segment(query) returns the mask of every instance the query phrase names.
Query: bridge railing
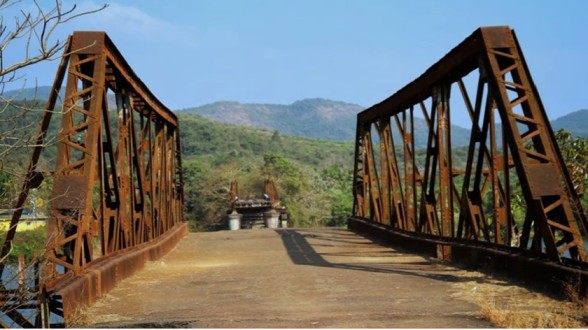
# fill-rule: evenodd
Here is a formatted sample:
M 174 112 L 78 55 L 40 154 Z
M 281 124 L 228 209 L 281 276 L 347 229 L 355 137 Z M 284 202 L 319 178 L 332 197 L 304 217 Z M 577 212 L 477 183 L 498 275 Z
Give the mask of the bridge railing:
M 353 217 L 402 232 L 431 237 L 459 239 L 460 244 L 471 242 L 559 262 L 585 263 L 586 217 L 563 160 L 547 116 L 514 32 L 507 26 L 479 28 L 419 77 L 385 100 L 358 114 L 355 153 L 353 191 L 354 200 Z M 452 118 L 458 112 L 470 114 L 469 143 L 461 149 L 453 145 Z

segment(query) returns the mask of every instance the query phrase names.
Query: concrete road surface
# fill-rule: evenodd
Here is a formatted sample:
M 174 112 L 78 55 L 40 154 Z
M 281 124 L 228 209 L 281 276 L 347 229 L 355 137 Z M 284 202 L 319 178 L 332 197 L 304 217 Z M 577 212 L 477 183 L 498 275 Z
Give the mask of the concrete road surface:
M 195 327 L 218 328 L 407 328 L 443 328 L 492 327 L 481 317 L 477 306 L 459 298 L 455 284 L 463 280 L 466 271 L 450 267 L 436 260 L 400 251 L 389 246 L 381 245 L 345 229 L 322 228 L 318 229 L 261 229 L 188 234 L 172 251 L 161 260 L 149 263 L 144 269 L 124 281 L 80 316 L 80 326 L 101 327 Z

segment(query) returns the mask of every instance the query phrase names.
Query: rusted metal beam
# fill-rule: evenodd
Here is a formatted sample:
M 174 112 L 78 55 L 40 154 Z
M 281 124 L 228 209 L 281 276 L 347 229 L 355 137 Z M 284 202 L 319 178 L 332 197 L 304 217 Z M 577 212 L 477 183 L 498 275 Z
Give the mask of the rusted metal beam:
M 586 266 L 586 216 L 573 186 L 514 32 L 507 26 L 479 28 L 419 77 L 383 101 L 358 114 L 353 188 L 354 200 L 353 216 L 392 228 L 441 237 L 465 239 L 474 245 L 482 241 L 497 248 L 514 247 L 522 253 L 562 263 L 572 261 Z M 451 116 L 456 111 L 467 111 L 471 120 L 471 134 L 465 162 L 456 163 L 451 138 Z M 420 108 L 427 128 L 428 141 L 424 151 L 424 161 L 416 161 L 414 139 L 415 108 Z M 515 203 L 512 199 L 515 189 L 519 189 L 526 211 L 524 216 L 515 215 L 512 209 Z M 391 197 L 389 176 L 398 168 L 398 175 L 402 197 Z M 388 206 L 402 200 L 402 209 L 387 220 Z M 403 137 L 403 148 L 391 148 L 388 135 Z M 380 174 L 373 165 L 373 150 L 380 150 Z M 371 128 L 380 125 L 380 139 L 374 140 Z M 398 125 L 388 134 L 386 123 L 395 121 Z M 451 98 L 452 89 L 463 97 Z M 403 160 L 403 166 L 396 166 L 396 159 Z M 450 258 L 451 249 L 447 249 L 444 258 Z

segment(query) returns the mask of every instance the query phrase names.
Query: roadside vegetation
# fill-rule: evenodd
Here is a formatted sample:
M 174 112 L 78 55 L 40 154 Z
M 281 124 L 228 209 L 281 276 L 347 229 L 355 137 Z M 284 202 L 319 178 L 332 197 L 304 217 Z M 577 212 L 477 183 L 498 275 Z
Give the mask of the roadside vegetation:
M 453 284 L 455 291 L 452 297 L 466 300 L 477 305 L 480 309 L 480 315 L 489 321 L 493 326 L 501 328 L 586 328 L 588 324 L 588 301 L 578 295 L 578 289 L 574 283 L 568 283 L 564 297 L 551 296 L 531 290 L 521 284 L 517 285 L 507 278 L 488 277 L 479 272 L 462 270 L 459 275 L 461 281 Z M 484 277 L 485 281 L 479 281 L 479 277 Z

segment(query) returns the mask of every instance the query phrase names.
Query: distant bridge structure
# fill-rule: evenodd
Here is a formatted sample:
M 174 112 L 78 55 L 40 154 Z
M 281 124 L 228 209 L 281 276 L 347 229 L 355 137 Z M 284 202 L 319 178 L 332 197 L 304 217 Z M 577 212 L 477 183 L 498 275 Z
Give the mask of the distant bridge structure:
M 488 267 L 547 286 L 569 281 L 580 282 L 582 289 L 586 291 L 588 266 L 585 246 L 587 229 L 586 216 L 567 170 L 549 121 L 513 30 L 506 26 L 480 28 L 453 49 L 419 77 L 385 100 L 358 114 L 355 147 L 353 190 L 354 201 L 353 215 L 349 220 L 349 228 L 371 231 L 412 249 L 478 267 Z M 457 163 L 451 133 L 451 117 L 457 111 L 467 112 L 471 120 L 471 133 L 465 162 Z M 415 120 L 417 116 L 424 118 L 428 129 L 427 144 L 423 159 L 417 159 L 415 147 Z M 513 211 L 515 205 L 522 206 L 523 215 L 518 217 Z M 515 198 L 520 198 L 523 203 L 516 204 Z
M 33 288 L 20 286 L 10 290 L 0 281 L 0 297 L 6 316 L 16 325 L 24 327 L 47 327 L 55 320 L 61 319 L 66 323 L 78 307 L 90 304 L 120 281 L 142 267 L 145 261 L 156 258 L 171 249 L 188 230 L 182 216 L 183 186 L 178 120 L 175 115 L 160 102 L 137 76 L 106 34 L 102 32 L 75 32 L 68 40 L 51 92 L 28 170 L 0 256 L 5 257 L 10 251 L 17 225 L 30 189 L 38 187 L 46 176 L 52 176 L 52 197 L 50 202 L 45 256 Z M 39 171 L 39 159 L 54 111 L 61 115 L 61 127 L 57 142 L 56 168 L 51 174 Z M 60 112 L 55 110 L 59 91 L 65 78 L 65 94 Z M 116 101 L 116 109 L 108 109 L 107 97 L 113 95 Z M 2 325 L 12 327 L 6 319 L 0 319 Z M 1 264 L 0 273 L 6 268 Z M 109 115 L 116 110 L 116 116 Z
M 232 180 L 229 191 L 227 195 L 227 212 L 228 218 L 236 218 L 240 219 L 239 228 L 259 228 L 268 227 L 269 223 L 267 223 L 268 217 L 273 217 L 274 214 L 279 215 L 279 219 L 286 225 L 288 217 L 287 209 L 280 199 L 275 185 L 273 179 L 267 178 L 264 185 L 263 194 L 261 198 L 256 197 L 246 198 L 240 194 L 237 180 Z

